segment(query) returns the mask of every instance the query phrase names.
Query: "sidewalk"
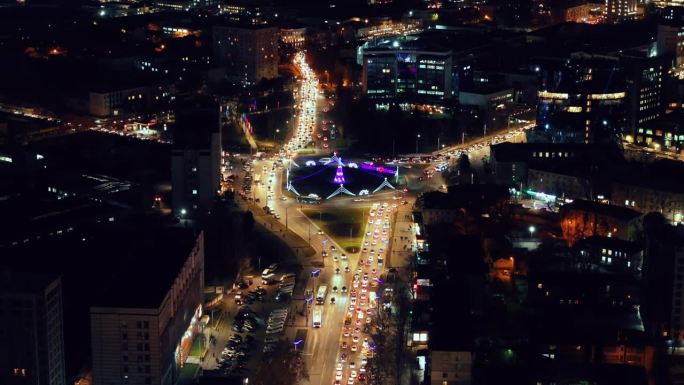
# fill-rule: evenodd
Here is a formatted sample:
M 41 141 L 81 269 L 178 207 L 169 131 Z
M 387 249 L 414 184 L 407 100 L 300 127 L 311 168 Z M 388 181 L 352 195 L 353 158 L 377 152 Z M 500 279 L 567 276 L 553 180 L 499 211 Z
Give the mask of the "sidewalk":
M 412 256 L 414 252 L 413 247 L 415 239 L 415 235 L 412 231 L 411 227 L 412 223 L 412 202 L 406 205 L 399 205 L 394 216 L 394 222 L 392 228 L 391 243 L 387 250 L 386 263 L 386 267 L 404 267 L 409 265 Z

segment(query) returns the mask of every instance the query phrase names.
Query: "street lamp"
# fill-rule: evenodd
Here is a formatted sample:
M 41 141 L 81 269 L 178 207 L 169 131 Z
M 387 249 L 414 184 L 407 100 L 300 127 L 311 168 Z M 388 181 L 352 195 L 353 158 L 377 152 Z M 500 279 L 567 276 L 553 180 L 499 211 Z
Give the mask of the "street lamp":
M 277 128 L 274 132 L 273 139 L 274 145 L 275 147 L 275 141 L 276 133 L 278 133 L 281 131 L 278 129 Z
M 416 141 L 416 154 L 418 154 L 418 142 L 421 137 L 421 135 L 419 134 L 417 134 Z
M 536 230 L 535 226 L 534 225 L 530 225 L 528 229 L 529 233 L 531 238 Z

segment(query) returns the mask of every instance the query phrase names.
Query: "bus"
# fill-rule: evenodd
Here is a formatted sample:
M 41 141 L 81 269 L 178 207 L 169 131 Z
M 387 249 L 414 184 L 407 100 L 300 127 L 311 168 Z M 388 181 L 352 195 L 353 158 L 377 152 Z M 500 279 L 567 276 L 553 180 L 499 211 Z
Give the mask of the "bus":
M 316 303 L 319 305 L 323 305 L 325 302 L 327 290 L 327 285 L 320 285 L 317 292 L 316 297 Z
M 313 324 L 313 328 L 320 328 L 322 325 L 322 309 L 320 308 L 315 308 L 313 311 L 313 316 L 312 320 Z

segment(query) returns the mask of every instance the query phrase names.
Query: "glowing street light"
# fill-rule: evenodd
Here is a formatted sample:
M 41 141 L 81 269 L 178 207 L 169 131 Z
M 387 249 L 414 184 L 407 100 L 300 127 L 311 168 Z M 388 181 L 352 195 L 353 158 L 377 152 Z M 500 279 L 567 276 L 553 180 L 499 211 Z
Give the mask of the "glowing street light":
M 528 229 L 529 233 L 531 238 L 536 230 L 535 226 L 534 225 L 530 225 Z

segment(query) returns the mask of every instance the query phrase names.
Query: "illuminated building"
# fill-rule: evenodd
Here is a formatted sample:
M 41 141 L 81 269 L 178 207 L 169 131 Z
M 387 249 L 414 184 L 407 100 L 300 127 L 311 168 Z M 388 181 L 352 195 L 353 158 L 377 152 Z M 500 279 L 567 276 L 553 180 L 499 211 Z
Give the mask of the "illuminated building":
M 171 164 L 172 172 L 171 176 L 173 208 L 176 215 L 182 217 L 191 217 L 197 212 L 206 212 L 211 206 L 220 186 L 220 167 L 221 151 L 220 114 L 219 107 L 211 102 L 189 102 L 180 106 L 176 111 L 176 121 L 173 144 Z
M 225 67 L 230 77 L 247 84 L 253 84 L 263 79 L 271 79 L 278 76 L 278 40 L 279 36 L 277 28 L 263 25 L 233 24 L 217 25 L 213 27 L 213 44 L 214 54 L 219 63 Z
M 420 20 L 410 19 L 400 21 L 392 20 L 383 20 L 378 23 L 357 29 L 356 37 L 361 40 L 384 38 L 418 33 L 422 31 L 422 24 Z
M 625 134 L 625 139 L 629 141 L 628 134 L 634 137 L 638 129 L 644 127 L 647 123 L 660 117 L 665 111 L 664 95 L 665 87 L 665 80 L 668 68 L 667 59 L 662 57 L 648 57 L 624 54 L 621 58 L 625 68 L 626 86 L 626 104 L 627 118 Z
M 637 12 L 637 0 L 606 0 L 605 11 L 606 21 L 614 23 L 619 22 L 627 20 L 632 20 L 636 18 Z
M 364 92 L 372 99 L 396 99 L 408 101 L 419 100 L 441 101 L 452 97 L 452 51 L 437 49 L 432 50 L 421 48 L 417 43 L 414 47 L 410 43 L 403 47 L 401 43 L 396 41 L 387 46 L 379 46 L 373 49 L 366 49 L 363 53 L 363 84 Z
M 65 369 L 63 323 L 62 288 L 61 277 L 50 275 L 20 273 L 5 271 L 0 277 L 0 340 L 2 344 L 0 351 L 0 384 L 49 385 L 66 385 Z
M 527 137 L 530 141 L 590 143 L 620 143 L 625 124 L 625 108 L 626 86 L 623 68 L 617 58 L 602 56 L 595 56 L 579 53 L 566 60 L 550 63 L 541 70 L 541 82 L 538 94 L 537 117 L 537 129 Z
M 285 45 L 289 45 L 296 48 L 300 48 L 304 46 L 306 41 L 306 28 L 280 28 L 280 39 L 281 43 Z
M 682 26 L 677 23 L 668 23 L 664 24 L 659 24 L 657 34 L 657 55 L 669 59 L 673 59 L 675 68 L 680 68 L 684 67 L 684 26 Z
M 188 11 L 192 9 L 211 6 L 214 7 L 219 4 L 218 0 L 156 0 L 152 2 L 155 6 L 159 8 L 172 10 L 179 11 Z
M 585 22 L 589 20 L 591 7 L 586 1 L 579 0 L 577 1 L 554 1 L 550 2 L 549 6 L 551 9 L 551 16 L 554 23 L 574 22 L 579 23 Z
M 128 251 L 132 253 L 140 253 L 134 265 L 121 272 L 116 284 L 90 308 L 91 349 L 94 385 L 127 384 L 135 385 L 142 384 L 173 385 L 178 379 L 180 370 L 188 357 L 195 336 L 202 331 L 199 320 L 202 316 L 204 272 L 204 233 L 195 236 L 190 229 L 178 228 L 168 228 L 141 236 L 146 238 L 139 247 Z
M 152 91 L 150 86 L 126 86 L 119 83 L 111 83 L 93 89 L 89 94 L 89 111 L 91 115 L 98 117 L 103 117 L 116 116 L 126 112 L 136 111 L 146 108 L 152 100 Z
M 627 142 L 651 148 L 657 151 L 664 151 L 678 153 L 684 148 L 684 116 L 680 110 L 676 110 L 670 113 L 665 114 L 638 127 L 634 134 L 626 138 Z

